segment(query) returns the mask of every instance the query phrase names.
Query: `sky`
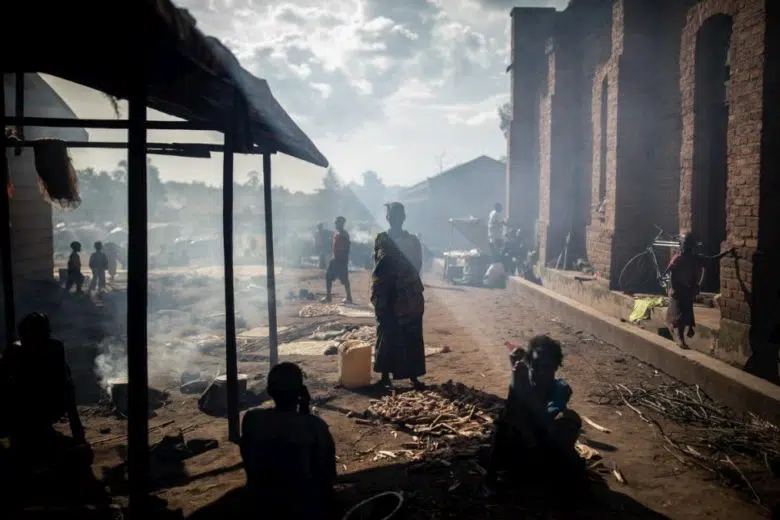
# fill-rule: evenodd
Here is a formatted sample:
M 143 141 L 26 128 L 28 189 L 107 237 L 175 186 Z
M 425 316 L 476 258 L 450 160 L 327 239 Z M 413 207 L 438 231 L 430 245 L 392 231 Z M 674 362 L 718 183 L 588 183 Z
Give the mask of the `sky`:
M 506 153 L 506 144 L 498 125 L 497 108 L 509 99 L 509 12 L 513 6 L 565 8 L 566 0 L 176 0 L 176 5 L 188 9 L 202 31 L 223 41 L 250 72 L 267 80 L 276 98 L 328 159 L 340 178 L 347 182 L 359 179 L 365 170 L 376 170 L 387 185 L 410 185 L 482 154 L 498 158 Z M 159 166 L 163 180 L 221 182 L 221 155 L 213 154 L 210 160 L 153 156 L 152 161 Z M 102 94 L 51 76 L 43 76 L 81 118 L 114 118 L 113 107 Z M 319 187 L 324 170 L 287 156 L 273 156 L 274 184 L 308 192 Z M 123 151 L 73 149 L 72 154 L 76 167 L 110 170 L 125 156 Z M 190 132 L 150 132 L 150 141 L 192 141 L 221 142 L 221 135 Z M 235 163 L 236 180 L 243 181 L 250 170 L 262 170 L 260 157 L 238 156 Z M 89 130 L 91 140 L 123 140 L 123 131 Z M 156 112 L 149 117 L 164 118 Z

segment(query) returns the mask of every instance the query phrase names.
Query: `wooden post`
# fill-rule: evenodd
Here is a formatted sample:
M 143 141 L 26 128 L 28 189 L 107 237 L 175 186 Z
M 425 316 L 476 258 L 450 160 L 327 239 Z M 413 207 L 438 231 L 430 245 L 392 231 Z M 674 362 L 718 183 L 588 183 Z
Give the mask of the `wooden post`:
M 270 153 L 266 152 L 263 156 L 264 205 L 265 219 L 266 260 L 267 268 L 267 296 L 269 335 L 270 367 L 273 368 L 278 362 L 278 343 L 275 280 L 275 269 L 273 241 L 272 199 L 271 194 L 272 187 L 271 164 L 271 158 Z
M 25 86 L 25 81 L 24 73 L 17 71 L 15 81 L 15 114 L 18 119 L 23 120 L 24 118 L 24 110 L 25 98 L 24 94 Z M 24 138 L 24 127 L 21 122 L 18 122 L 16 126 L 17 137 L 20 143 Z M 15 156 L 17 157 L 21 156 L 22 150 L 21 146 L 17 145 L 15 149 Z
M 234 251 L 233 229 L 234 209 L 234 154 L 235 130 L 240 114 L 237 114 L 239 92 L 235 91 L 233 95 L 231 122 L 224 134 L 223 167 L 223 230 L 224 264 L 225 316 L 226 363 L 227 389 L 228 431 L 230 441 L 237 443 L 240 439 L 237 351 L 235 316 L 233 255 Z
M 0 262 L 2 266 L 3 295 L 6 344 L 11 345 L 15 339 L 15 330 L 16 326 L 11 243 L 10 202 L 7 189 L 10 178 L 7 156 L 7 149 L 4 145 L 2 152 L 2 160 L 0 160 L 0 181 L 3 193 L 0 197 Z M 3 132 L 2 138 L 5 143 L 5 84 L 3 83 L 0 93 L 0 104 L 3 110 L 0 116 L 0 128 Z
M 127 171 L 128 175 L 128 235 L 127 332 L 128 396 L 128 416 L 129 494 L 131 518 L 144 518 L 149 514 L 146 510 L 149 489 L 148 386 L 147 311 L 148 227 L 146 132 L 146 82 L 143 63 L 136 71 L 129 98 Z

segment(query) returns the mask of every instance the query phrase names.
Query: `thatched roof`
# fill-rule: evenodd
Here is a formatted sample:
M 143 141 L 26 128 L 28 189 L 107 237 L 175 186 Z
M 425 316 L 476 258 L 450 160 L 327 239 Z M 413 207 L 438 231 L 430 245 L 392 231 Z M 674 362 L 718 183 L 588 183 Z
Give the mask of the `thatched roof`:
M 327 166 L 327 160 L 276 102 L 265 83 L 242 69 L 233 55 L 220 44 L 221 49 L 197 29 L 191 16 L 168 0 L 74 0 L 66 2 L 51 2 L 43 0 L 28 0 L 3 5 L 2 40 L 5 57 L 4 72 L 41 72 L 51 74 L 104 92 L 118 98 L 127 99 L 132 78 L 138 75 L 130 66 L 142 59 L 148 73 L 148 106 L 183 119 L 207 124 L 217 130 L 228 128 L 232 123 L 232 92 L 236 84 L 246 98 L 246 120 L 240 123 L 236 142 L 239 153 L 252 151 L 254 144 L 270 151 L 279 151 L 321 166 Z M 250 78 L 254 79 L 257 88 L 249 90 Z

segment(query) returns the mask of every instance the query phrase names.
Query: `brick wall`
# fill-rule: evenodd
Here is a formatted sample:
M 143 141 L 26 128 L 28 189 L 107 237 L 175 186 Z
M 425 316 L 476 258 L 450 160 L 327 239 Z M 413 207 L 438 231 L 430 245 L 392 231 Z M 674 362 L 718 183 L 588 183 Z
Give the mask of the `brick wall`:
M 612 247 L 615 224 L 615 207 L 617 156 L 617 136 L 619 85 L 619 65 L 623 47 L 623 0 L 617 0 L 611 4 L 611 19 L 609 35 L 609 56 L 593 68 L 594 72 L 589 86 L 591 102 L 590 106 L 591 166 L 590 223 L 587 228 L 587 252 L 589 261 L 596 266 L 603 278 L 610 280 L 613 276 Z M 608 98 L 607 122 L 601 121 L 601 98 L 602 86 L 606 77 L 608 85 Z M 606 136 L 608 140 L 606 158 L 607 164 L 605 170 L 601 166 L 602 128 L 603 124 L 607 125 Z M 599 197 L 599 189 L 600 173 L 603 169 L 606 175 L 606 196 L 603 206 Z M 603 34 L 595 38 L 596 45 L 603 47 Z M 592 67 L 593 63 L 586 63 L 585 67 Z M 600 205 L 603 212 L 599 212 Z
M 538 218 L 539 258 L 543 265 L 550 261 L 551 255 L 556 253 L 548 247 L 548 228 L 551 217 L 550 205 L 552 188 L 551 184 L 552 150 L 552 108 L 556 85 L 555 78 L 556 58 L 553 41 L 549 40 L 546 47 L 547 61 L 547 75 L 539 99 L 539 209 Z
M 701 27 L 716 15 L 728 15 L 732 18 L 731 67 L 729 102 L 728 153 L 727 171 L 728 179 L 726 199 L 726 242 L 738 248 L 740 260 L 722 259 L 721 266 L 722 315 L 724 319 L 747 324 L 751 321 L 750 296 L 752 289 L 753 258 L 758 248 L 759 231 L 758 212 L 760 193 L 762 121 L 763 110 L 764 66 L 765 4 L 763 0 L 704 0 L 691 8 L 687 14 L 687 21 L 683 30 L 680 60 L 680 84 L 683 126 L 682 131 L 680 204 L 679 212 L 680 226 L 683 230 L 691 229 L 693 215 L 692 198 L 695 143 L 696 41 Z
M 511 86 L 512 102 L 512 122 L 510 126 L 508 163 L 506 179 L 506 210 L 509 223 L 529 231 L 534 227 L 539 214 L 539 176 L 540 167 L 539 96 L 547 76 L 548 65 L 545 53 L 545 46 L 556 16 L 556 10 L 545 8 L 514 8 L 512 12 L 511 54 L 512 58 Z

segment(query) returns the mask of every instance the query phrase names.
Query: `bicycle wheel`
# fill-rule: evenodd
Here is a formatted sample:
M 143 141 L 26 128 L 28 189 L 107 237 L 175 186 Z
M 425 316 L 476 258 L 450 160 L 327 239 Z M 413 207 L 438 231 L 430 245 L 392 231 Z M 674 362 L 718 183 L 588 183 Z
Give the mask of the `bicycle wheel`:
M 643 251 L 630 259 L 625 265 L 621 271 L 618 280 L 618 289 L 626 293 L 651 292 L 657 288 L 657 275 L 655 271 L 655 267 L 648 251 Z

